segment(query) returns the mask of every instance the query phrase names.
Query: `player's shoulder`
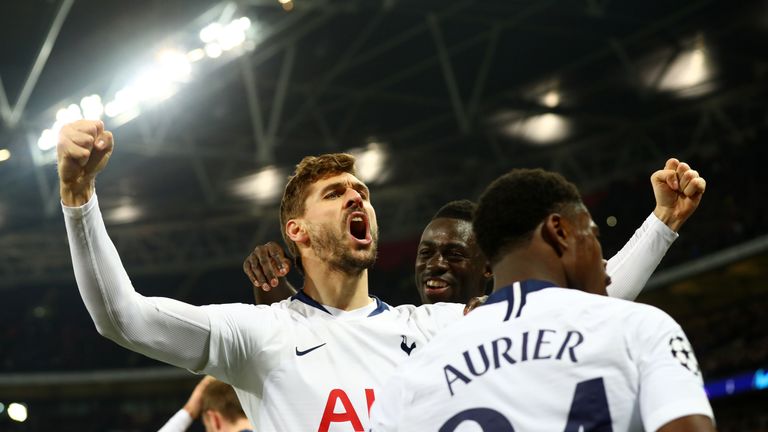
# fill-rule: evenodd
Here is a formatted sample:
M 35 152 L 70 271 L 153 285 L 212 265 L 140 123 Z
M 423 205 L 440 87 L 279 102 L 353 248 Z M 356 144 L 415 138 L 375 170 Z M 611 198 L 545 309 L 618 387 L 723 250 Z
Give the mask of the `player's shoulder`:
M 587 308 L 591 313 L 605 316 L 614 322 L 620 323 L 620 327 L 635 334 L 657 332 L 664 328 L 680 328 L 679 324 L 666 312 L 652 305 L 611 297 L 586 293 L 581 291 L 569 290 L 574 292 L 585 302 L 590 303 Z
M 292 313 L 290 299 L 280 301 L 270 304 L 253 304 L 239 303 L 215 304 L 203 306 L 204 309 L 209 313 L 220 315 L 239 316 L 268 315 L 286 315 Z
M 424 318 L 438 316 L 453 317 L 460 318 L 463 314 L 464 305 L 457 303 L 453 303 L 439 302 L 441 303 L 427 304 L 419 306 L 413 305 L 401 305 L 393 307 L 393 312 L 401 316 L 409 318 Z

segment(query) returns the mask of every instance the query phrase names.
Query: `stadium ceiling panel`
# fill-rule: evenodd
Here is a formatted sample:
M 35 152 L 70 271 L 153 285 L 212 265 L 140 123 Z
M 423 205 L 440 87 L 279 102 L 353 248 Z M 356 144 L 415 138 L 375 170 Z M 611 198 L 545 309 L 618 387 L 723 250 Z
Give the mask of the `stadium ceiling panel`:
M 15 41 L 0 48 L 2 78 L 0 144 L 11 156 L 0 165 L 0 275 L 6 283 L 69 277 L 68 258 L 58 207 L 58 192 L 51 150 L 40 149 L 42 131 L 52 128 L 57 115 L 85 115 L 85 96 L 98 94 L 106 126 L 116 129 L 117 153 L 97 184 L 102 207 L 118 238 L 132 244 L 134 272 L 180 272 L 180 266 L 237 265 L 251 246 L 278 237 L 276 203 L 285 176 L 303 155 L 352 150 L 363 160 L 385 237 L 400 238 L 416 233 L 434 210 L 447 200 L 475 196 L 490 179 L 515 166 L 539 166 L 561 171 L 588 192 L 601 189 L 611 182 L 649 173 L 671 155 L 685 158 L 725 151 L 745 151 L 765 129 L 766 96 L 765 25 L 759 17 L 768 15 L 764 2 L 676 2 L 438 1 L 248 0 L 215 4 L 205 1 L 139 1 L 130 3 L 62 0 L 21 2 L 0 20 L 1 38 Z M 160 100 L 138 104 L 134 116 L 109 116 L 109 103 L 130 86 L 134 75 L 169 49 L 185 53 L 184 74 Z M 140 93 L 150 101 L 161 89 Z M 228 29 L 241 28 L 242 40 Z

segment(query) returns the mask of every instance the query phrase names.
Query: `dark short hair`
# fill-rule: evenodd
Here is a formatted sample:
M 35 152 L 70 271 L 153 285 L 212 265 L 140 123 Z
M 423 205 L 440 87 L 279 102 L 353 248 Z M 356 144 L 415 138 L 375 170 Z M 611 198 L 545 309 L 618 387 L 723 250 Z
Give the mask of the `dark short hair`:
M 583 203 L 577 187 L 559 174 L 539 169 L 514 169 L 491 183 L 482 194 L 473 221 L 473 227 L 480 248 L 493 265 L 497 263 L 506 251 L 531 239 L 535 228 L 550 214 L 564 211 L 566 205 Z
M 308 195 L 309 186 L 319 180 L 343 173 L 349 173 L 355 176 L 355 158 L 352 154 L 340 153 L 309 156 L 302 159 L 295 169 L 294 174 L 290 176 L 285 187 L 280 207 L 280 214 L 281 232 L 289 252 L 293 256 L 296 269 L 303 274 L 303 269 L 297 245 L 288 236 L 286 232 L 286 224 L 288 220 L 303 216 L 305 211 L 305 202 Z
M 205 412 L 209 410 L 213 410 L 218 412 L 231 423 L 247 417 L 238 399 L 234 388 L 230 385 L 217 380 L 213 380 L 204 388 L 201 398 L 201 412 Z
M 471 222 L 473 220 L 473 216 L 477 206 L 474 202 L 466 199 L 458 200 L 451 201 L 442 206 L 435 214 L 430 221 L 440 218 L 445 218 L 462 220 Z

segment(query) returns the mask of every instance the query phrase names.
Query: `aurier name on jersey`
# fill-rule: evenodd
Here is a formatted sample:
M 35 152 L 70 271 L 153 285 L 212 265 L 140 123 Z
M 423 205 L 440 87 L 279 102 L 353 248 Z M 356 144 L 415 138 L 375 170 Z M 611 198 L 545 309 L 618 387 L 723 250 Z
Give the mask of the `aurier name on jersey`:
M 673 419 L 692 414 L 712 415 L 695 358 L 681 327 L 665 313 L 651 306 L 555 287 L 549 282 L 530 280 L 516 283 L 491 295 L 486 303 L 459 322 L 448 327 L 403 363 L 378 396 L 371 413 L 372 430 L 376 432 L 399 431 L 430 431 L 451 432 L 465 429 L 499 432 L 603 430 L 622 431 L 653 431 Z
M 578 363 L 576 348 L 584 342 L 584 336 L 579 330 L 568 330 L 541 329 L 534 331 L 525 331 L 514 336 L 497 338 L 489 342 L 485 342 L 470 350 L 463 351 L 457 360 L 443 366 L 448 390 L 453 397 L 456 383 L 470 384 L 472 379 L 503 367 L 529 361 L 548 360 L 565 360 L 574 363 Z

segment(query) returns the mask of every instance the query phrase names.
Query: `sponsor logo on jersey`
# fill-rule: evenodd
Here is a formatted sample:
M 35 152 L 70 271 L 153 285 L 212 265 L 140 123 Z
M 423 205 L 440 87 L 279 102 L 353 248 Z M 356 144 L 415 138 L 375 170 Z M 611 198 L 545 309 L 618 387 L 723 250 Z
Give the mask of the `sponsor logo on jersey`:
M 296 347 L 296 351 L 295 351 L 297 356 L 303 356 L 325 345 L 326 345 L 326 343 L 322 343 L 322 344 L 312 347 L 306 350 L 300 351 L 298 347 Z

